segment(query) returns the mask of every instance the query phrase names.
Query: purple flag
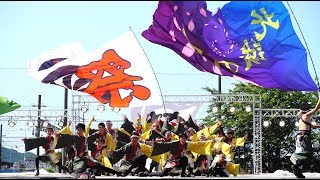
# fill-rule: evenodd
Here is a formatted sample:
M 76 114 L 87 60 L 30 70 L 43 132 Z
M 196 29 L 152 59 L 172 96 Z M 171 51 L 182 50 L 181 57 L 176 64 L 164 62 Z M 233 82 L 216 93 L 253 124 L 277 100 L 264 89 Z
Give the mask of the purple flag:
M 226 4 L 221 10 L 219 8 L 214 14 L 207 9 L 206 1 L 173 1 L 160 1 L 154 15 L 152 25 L 142 33 L 143 37 L 154 43 L 170 48 L 199 70 L 219 75 L 232 77 L 266 88 L 274 88 L 287 91 L 317 91 L 317 87 L 314 82 L 309 73 L 307 64 L 306 51 L 295 33 L 291 23 L 290 17 L 284 5 L 280 2 L 231 2 Z

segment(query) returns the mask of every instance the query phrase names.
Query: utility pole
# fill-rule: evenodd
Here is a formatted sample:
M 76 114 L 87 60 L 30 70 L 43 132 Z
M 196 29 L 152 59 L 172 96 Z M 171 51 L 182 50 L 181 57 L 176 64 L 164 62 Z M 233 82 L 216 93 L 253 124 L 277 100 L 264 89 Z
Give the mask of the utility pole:
M 218 93 L 221 93 L 221 75 L 218 75 Z
M 0 126 L 0 169 L 2 169 L 2 123 Z
M 41 113 L 41 95 L 38 95 L 38 113 L 37 128 L 37 138 L 41 137 L 40 136 L 40 125 L 41 117 L 40 119 Z M 39 147 L 37 147 L 37 156 L 39 156 Z
M 67 113 L 68 105 L 68 90 L 69 89 L 65 88 L 64 95 L 64 117 L 63 126 L 65 127 L 67 124 L 67 119 L 68 111 Z M 66 149 L 64 148 L 63 147 L 61 152 L 62 156 L 62 164 L 65 165 L 66 161 Z M 65 169 L 64 171 L 63 169 L 63 173 L 66 173 Z M 61 169 L 59 169 L 59 172 L 61 172 Z
M 218 94 L 221 94 L 221 75 L 218 75 Z M 221 116 L 219 112 L 220 109 L 221 111 L 221 103 L 218 103 L 218 119 L 221 120 Z

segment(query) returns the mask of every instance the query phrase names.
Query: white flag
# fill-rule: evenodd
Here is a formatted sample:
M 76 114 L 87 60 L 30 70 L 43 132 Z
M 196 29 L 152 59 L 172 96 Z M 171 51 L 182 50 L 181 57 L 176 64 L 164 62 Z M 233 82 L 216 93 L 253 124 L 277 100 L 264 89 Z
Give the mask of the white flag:
M 131 31 L 129 31 L 120 37 L 91 52 L 84 52 L 79 44 L 74 44 L 66 45 L 60 48 L 52 50 L 29 62 L 28 67 L 29 73 L 35 78 L 44 83 L 58 85 L 73 90 L 87 93 L 94 97 L 103 104 L 109 104 L 110 107 L 117 107 L 121 108 L 130 107 L 137 107 L 147 105 L 161 105 L 162 103 L 159 93 L 156 78 L 146 57 L 142 49 Z

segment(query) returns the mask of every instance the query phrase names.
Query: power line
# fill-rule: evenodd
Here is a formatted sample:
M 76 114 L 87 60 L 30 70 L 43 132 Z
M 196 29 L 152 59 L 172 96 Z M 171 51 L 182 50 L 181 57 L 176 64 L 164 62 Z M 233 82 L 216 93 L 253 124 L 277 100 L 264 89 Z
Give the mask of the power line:
M 0 67 L 0 69 L 5 69 L 9 70 L 16 69 L 26 69 L 28 68 L 24 68 L 14 67 Z

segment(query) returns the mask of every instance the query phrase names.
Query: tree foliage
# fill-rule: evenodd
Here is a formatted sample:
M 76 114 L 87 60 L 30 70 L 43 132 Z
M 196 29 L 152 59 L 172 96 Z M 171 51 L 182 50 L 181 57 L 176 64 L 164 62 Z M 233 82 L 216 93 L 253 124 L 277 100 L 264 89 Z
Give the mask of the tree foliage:
M 298 120 L 297 117 L 292 118 L 286 117 L 262 117 L 262 121 L 269 121 L 270 125 L 267 127 L 262 126 L 263 170 L 265 172 L 273 172 L 279 169 L 290 170 L 290 156 L 294 151 L 294 139 L 296 134 L 296 130 L 295 122 Z M 235 137 L 243 137 L 246 132 L 249 135 L 244 147 L 236 149 L 235 161 L 240 163 L 242 170 L 253 169 L 252 161 L 253 149 L 252 135 L 253 129 L 253 111 L 249 112 L 245 111 L 246 106 L 251 106 L 252 109 L 254 104 L 246 104 L 242 102 L 237 102 L 227 103 L 229 102 L 219 103 L 213 101 L 208 107 L 207 111 L 208 115 L 204 120 L 206 125 L 212 125 L 218 120 L 222 121 L 222 126 L 225 130 L 230 128 L 235 130 Z M 260 95 L 261 99 L 261 109 L 300 109 L 301 105 L 309 104 L 310 109 L 314 107 L 318 99 L 318 95 L 314 92 L 287 91 L 289 92 L 273 89 L 268 89 L 260 87 L 247 83 L 240 82 L 234 84 L 234 88 L 228 91 L 231 94 L 253 94 Z M 217 89 L 206 87 L 202 88 L 212 94 L 218 94 Z M 319 135 L 313 132 L 313 137 L 314 141 L 319 140 Z M 234 106 L 236 110 L 235 112 L 229 112 L 229 106 Z M 319 153 L 319 145 L 314 146 L 315 153 Z M 212 112 L 212 107 L 218 107 L 218 112 Z M 286 122 L 284 127 L 279 126 L 280 121 Z M 255 107 L 259 107 L 256 104 Z

